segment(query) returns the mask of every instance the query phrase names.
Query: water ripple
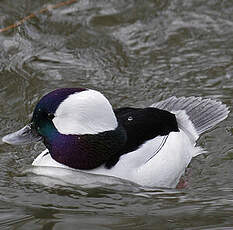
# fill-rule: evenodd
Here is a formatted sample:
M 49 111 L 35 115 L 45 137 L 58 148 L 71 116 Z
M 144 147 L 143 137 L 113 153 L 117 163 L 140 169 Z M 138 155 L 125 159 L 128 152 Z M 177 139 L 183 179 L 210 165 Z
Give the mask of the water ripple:
M 16 28 L 0 33 L 0 137 L 24 125 L 30 120 L 33 109 L 40 97 L 51 90 L 61 87 L 85 87 L 100 90 L 107 96 L 114 107 L 129 106 L 143 107 L 170 96 L 198 96 L 215 98 L 224 102 L 231 110 L 232 106 L 233 71 L 232 64 L 233 7 L 230 1 L 183 1 L 179 0 L 167 1 L 147 1 L 129 0 L 109 1 L 101 0 L 97 1 L 81 0 L 70 5 L 53 9 L 51 6 L 62 1 L 23 1 L 3 0 L 0 4 L 0 22 L 1 28 L 11 25 L 35 12 L 35 16 Z M 192 160 L 190 167 L 191 175 L 186 189 L 169 190 L 158 188 L 144 188 L 128 182 L 109 179 L 108 183 L 96 183 L 95 178 L 88 184 L 84 176 L 81 184 L 73 184 L 64 178 L 60 180 L 45 176 L 40 177 L 31 172 L 25 173 L 25 168 L 29 169 L 34 157 L 38 155 L 44 147 L 41 143 L 30 146 L 10 146 L 0 142 L 0 210 L 1 214 L 0 226 L 4 228 L 31 229 L 60 229 L 64 228 L 99 229 L 222 229 L 233 226 L 232 217 L 233 201 L 232 192 L 233 184 L 231 179 L 232 171 L 233 148 L 232 143 L 233 130 L 232 126 L 233 116 L 231 112 L 229 118 L 201 137 L 199 143 L 208 152 Z M 37 12 L 50 6 L 49 10 L 43 13 Z

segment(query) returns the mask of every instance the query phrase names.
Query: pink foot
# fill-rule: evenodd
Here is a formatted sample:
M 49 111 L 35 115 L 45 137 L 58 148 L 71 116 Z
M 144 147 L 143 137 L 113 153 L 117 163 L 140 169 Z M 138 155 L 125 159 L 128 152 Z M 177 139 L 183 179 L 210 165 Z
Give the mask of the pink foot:
M 188 185 L 188 181 L 190 177 L 191 171 L 190 167 L 189 169 L 188 167 L 185 171 L 184 175 L 182 176 L 181 177 L 179 182 L 176 187 L 178 189 L 183 189 L 187 187 Z

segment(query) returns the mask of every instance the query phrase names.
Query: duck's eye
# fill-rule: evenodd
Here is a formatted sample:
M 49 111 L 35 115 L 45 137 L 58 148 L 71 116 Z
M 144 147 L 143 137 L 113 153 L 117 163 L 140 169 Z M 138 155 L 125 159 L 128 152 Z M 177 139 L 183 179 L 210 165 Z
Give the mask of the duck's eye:
M 128 118 L 128 121 L 132 121 L 133 119 L 132 115 L 131 117 L 130 115 Z
M 54 118 L 54 114 L 52 113 L 48 113 L 48 119 L 52 120 Z

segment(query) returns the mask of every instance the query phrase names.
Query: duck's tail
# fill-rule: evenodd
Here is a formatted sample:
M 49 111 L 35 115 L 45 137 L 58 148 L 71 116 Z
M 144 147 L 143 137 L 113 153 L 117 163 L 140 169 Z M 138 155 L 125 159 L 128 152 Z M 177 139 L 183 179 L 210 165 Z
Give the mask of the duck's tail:
M 185 127 L 186 120 L 184 114 L 180 111 L 185 111 L 195 130 L 197 135 L 193 135 L 196 140 L 199 136 L 199 135 L 210 129 L 223 120 L 228 116 L 229 111 L 226 105 L 216 101 L 212 99 L 204 99 L 200 97 L 186 97 L 188 98 L 182 97 L 178 98 L 173 96 L 173 97 L 167 99 L 153 104 L 151 107 L 155 107 L 161 109 L 167 110 L 175 113 L 178 119 L 178 124 L 180 123 L 179 120 L 181 120 Z

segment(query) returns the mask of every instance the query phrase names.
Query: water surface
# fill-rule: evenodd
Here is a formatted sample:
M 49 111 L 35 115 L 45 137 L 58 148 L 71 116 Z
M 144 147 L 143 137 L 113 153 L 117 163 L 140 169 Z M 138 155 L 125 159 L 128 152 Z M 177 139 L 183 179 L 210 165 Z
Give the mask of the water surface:
M 71 5 L 49 10 L 42 14 L 38 13 L 40 9 L 56 4 L 62 1 L 2 0 L 0 4 L 0 28 L 6 27 L 35 12 L 37 16 L 30 19 L 19 27 L 0 33 L 0 137 L 21 127 L 29 121 L 34 107 L 41 96 L 50 91 L 59 87 L 86 87 L 99 90 L 107 96 L 114 107 L 129 106 L 143 107 L 170 96 L 198 96 L 214 98 L 223 102 L 232 110 L 233 80 L 233 5 L 231 1 L 201 1 L 193 0 L 187 1 L 175 0 L 169 1 L 149 0 L 145 1 L 129 0 L 107 1 L 101 0 L 95 1 L 81 0 Z M 191 170 L 187 189 L 178 189 L 142 188 L 136 185 L 128 183 L 85 185 L 75 185 L 59 182 L 51 178 L 39 177 L 25 170 L 29 170 L 32 160 L 44 149 L 42 144 L 15 147 L 0 143 L 0 228 L 5 229 L 167 229 L 233 229 L 233 182 L 232 178 L 233 168 L 233 116 L 231 112 L 228 119 L 218 125 L 199 139 L 199 144 L 209 151 L 193 160 L 190 165 Z

